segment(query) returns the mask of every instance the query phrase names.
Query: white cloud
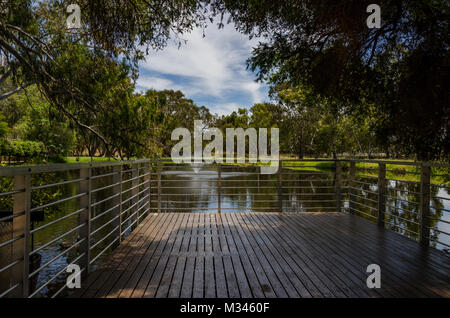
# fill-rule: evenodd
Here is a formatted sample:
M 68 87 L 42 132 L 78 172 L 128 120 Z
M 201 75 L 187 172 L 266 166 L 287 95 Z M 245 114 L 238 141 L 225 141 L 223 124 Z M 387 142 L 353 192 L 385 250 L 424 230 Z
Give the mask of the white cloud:
M 183 37 L 188 42 L 179 48 L 175 41 L 170 43 L 164 50 L 150 53 L 146 61 L 140 64 L 140 70 L 142 78 L 138 78 L 137 89 L 151 88 L 160 89 L 179 89 L 195 101 L 206 101 L 199 103 L 216 110 L 219 104 L 229 112 L 231 105 L 241 104 L 245 100 L 248 105 L 240 105 L 240 107 L 249 106 L 254 103 L 263 101 L 266 96 L 266 90 L 264 85 L 254 82 L 254 74 L 245 70 L 245 61 L 250 55 L 252 47 L 258 43 L 237 32 L 231 24 L 219 30 L 216 25 L 212 24 L 205 29 L 205 38 L 201 29 L 195 29 Z
M 221 103 L 217 104 L 213 104 L 209 107 L 212 114 L 225 115 L 232 113 L 233 111 L 237 111 L 238 108 L 243 108 L 243 106 L 236 103 Z
M 172 81 L 162 78 L 151 76 L 140 76 L 138 79 L 136 84 L 137 88 L 148 89 L 163 90 L 172 87 L 172 88 L 176 86 Z

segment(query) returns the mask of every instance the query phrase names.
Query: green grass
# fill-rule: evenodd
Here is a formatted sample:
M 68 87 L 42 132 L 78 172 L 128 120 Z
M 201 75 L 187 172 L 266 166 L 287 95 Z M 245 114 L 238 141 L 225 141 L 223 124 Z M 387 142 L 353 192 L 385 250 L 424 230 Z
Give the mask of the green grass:
M 95 162 L 114 161 L 116 161 L 114 158 L 104 157 L 65 157 L 64 160 L 67 163 L 76 163 Z
M 414 182 L 420 182 L 420 174 L 421 170 L 420 166 L 388 164 L 386 164 L 386 178 L 394 180 Z M 431 184 L 450 185 L 450 169 L 446 168 L 432 167 L 431 172 L 432 175 L 430 180 Z M 378 165 L 375 163 L 367 163 L 364 162 L 360 163 L 356 163 L 357 172 L 360 172 L 365 175 L 376 177 L 378 177 Z M 407 161 L 413 162 L 411 159 Z
M 412 165 L 392 164 L 386 164 L 386 178 L 394 180 L 414 182 L 420 182 L 420 167 Z M 331 158 L 330 161 L 316 161 L 312 158 L 308 158 L 304 161 L 283 161 L 283 168 L 293 170 L 322 172 L 333 170 L 334 164 Z M 450 169 L 446 168 L 432 167 L 431 172 L 432 172 L 431 183 L 441 185 L 450 186 Z M 357 174 L 375 177 L 378 177 L 378 164 L 370 162 L 358 162 L 355 164 Z M 117 161 L 113 158 L 103 157 L 78 157 L 70 156 L 63 158 L 62 162 L 69 163 L 99 162 L 112 161 Z M 260 162 L 256 163 L 231 163 L 223 162 L 222 165 L 244 167 L 249 166 L 267 166 L 271 163 L 264 164 Z M 348 171 L 349 163 L 343 161 L 342 166 L 344 173 Z M 163 158 L 162 164 L 173 164 L 174 162 L 169 158 Z M 411 162 L 415 162 L 412 160 L 390 160 L 388 161 Z M 287 159 L 290 157 L 286 157 L 281 156 L 281 159 Z M 326 157 L 321 160 L 326 160 Z M 17 164 L 11 165 L 16 166 Z

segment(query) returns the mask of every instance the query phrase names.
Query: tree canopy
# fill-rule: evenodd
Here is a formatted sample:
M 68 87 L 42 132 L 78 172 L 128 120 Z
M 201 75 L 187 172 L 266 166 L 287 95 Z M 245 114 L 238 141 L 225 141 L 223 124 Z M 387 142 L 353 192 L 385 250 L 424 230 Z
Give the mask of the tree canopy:
M 155 125 L 164 122 L 169 130 L 185 112 L 210 120 L 207 110 L 171 93 L 148 93 L 144 96 L 134 96 L 134 82 L 138 75 L 138 63 L 149 50 L 161 50 L 171 38 L 183 44 L 181 36 L 195 27 L 204 27 L 214 16 L 221 15 L 221 23 L 233 23 L 238 31 L 260 40 L 248 62 L 249 68 L 257 73 L 257 80 L 265 81 L 272 86 L 273 96 L 279 108 L 274 114 L 290 114 L 284 123 L 297 133 L 290 138 L 300 157 L 317 135 L 314 127 L 307 128 L 309 122 L 324 120 L 330 125 L 330 134 L 349 117 L 368 129 L 379 145 L 387 149 L 395 144 L 403 153 L 424 160 L 449 157 L 449 103 L 448 96 L 450 79 L 449 56 L 449 2 L 444 0 L 380 0 L 381 28 L 370 28 L 366 25 L 368 0 L 357 1 L 323 0 L 234 1 L 230 0 L 119 0 L 79 0 L 81 27 L 73 30 L 67 27 L 67 2 L 60 0 L 2 0 L 0 15 L 0 102 L 29 87 L 34 87 L 47 102 L 49 109 L 64 115 L 80 130 L 76 137 L 97 152 L 102 142 L 102 152 L 109 154 L 124 151 L 128 154 L 144 154 L 157 130 L 161 136 L 168 133 L 156 128 L 145 134 L 138 133 L 151 122 Z M 184 107 L 173 110 L 170 102 L 162 108 L 158 100 L 162 95 Z M 268 114 L 265 109 L 274 107 L 267 105 L 254 105 L 253 116 L 262 120 L 258 112 Z M 172 111 L 180 114 L 169 117 L 165 116 Z
M 449 154 L 449 105 L 448 95 L 450 79 L 449 54 L 449 2 L 444 0 L 377 1 L 381 9 L 381 28 L 368 28 L 366 24 L 366 8 L 373 1 L 338 1 L 311 0 L 291 1 L 287 0 L 273 1 L 223 1 L 217 7 L 228 12 L 239 30 L 251 36 L 262 36 L 264 40 L 254 50 L 249 62 L 251 69 L 258 72 L 258 79 L 267 80 L 275 84 L 286 83 L 293 87 L 302 85 L 312 89 L 316 95 L 328 98 L 340 109 L 350 108 L 354 112 L 365 115 L 370 105 L 375 105 L 380 113 L 378 134 L 380 138 L 392 139 L 408 148 L 421 159 L 437 158 Z

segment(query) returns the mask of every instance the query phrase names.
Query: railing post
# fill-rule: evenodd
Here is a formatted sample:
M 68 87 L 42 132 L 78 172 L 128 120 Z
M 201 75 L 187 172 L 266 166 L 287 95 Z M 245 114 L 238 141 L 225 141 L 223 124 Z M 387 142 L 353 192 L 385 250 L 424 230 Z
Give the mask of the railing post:
M 429 225 L 430 203 L 430 188 L 431 170 L 430 166 L 422 164 L 421 169 L 420 199 L 420 241 L 424 246 L 429 246 L 429 240 L 430 232 Z
M 278 200 L 279 208 L 280 212 L 283 212 L 283 197 L 282 178 L 282 160 L 279 160 L 278 165 L 279 163 L 278 172 Z
M 354 182 L 355 178 L 356 166 L 355 162 L 351 161 L 350 160 L 349 174 L 349 178 L 348 182 L 349 186 L 349 212 L 352 213 L 353 213 L 354 209 L 354 205 L 352 200 L 353 196 L 352 197 L 353 191 L 352 187 L 353 188 L 355 184 Z
M 340 162 L 336 160 L 335 163 L 335 181 L 336 201 L 336 207 L 338 212 L 342 212 L 341 205 L 341 166 Z
M 136 205 L 135 207 L 131 209 L 130 214 L 131 215 L 136 212 L 136 220 L 139 220 L 139 204 L 137 204 L 139 201 L 139 197 L 138 193 L 140 192 L 139 186 L 140 182 L 140 178 L 138 178 L 138 177 L 140 173 L 138 164 L 132 164 L 131 168 L 132 168 L 131 178 L 135 180 L 131 180 L 131 187 L 133 188 L 131 192 L 131 196 L 136 196 L 135 198 L 131 199 L 131 205 Z M 139 221 L 137 221 L 137 224 L 139 224 Z
M 147 209 L 148 212 L 146 213 L 150 213 L 151 209 L 151 162 L 149 161 L 146 165 L 145 174 L 147 174 L 146 178 L 144 179 L 147 181 L 147 185 L 146 186 L 148 187 L 147 196 L 148 194 L 147 204 L 148 208 Z
M 217 164 L 218 182 L 218 213 L 221 213 L 221 181 L 222 183 L 221 176 L 221 164 L 219 163 Z
M 161 162 L 162 161 L 158 160 L 157 165 L 157 210 L 158 214 L 161 213 Z
M 81 227 L 79 231 L 79 238 L 84 240 L 80 245 L 80 253 L 85 253 L 80 262 L 84 266 L 84 270 L 81 278 L 85 279 L 90 271 L 90 263 L 91 229 L 91 194 L 91 182 L 92 170 L 91 166 L 86 168 L 80 168 L 80 178 L 85 179 L 80 182 L 80 193 L 87 193 L 80 198 L 80 209 L 84 209 L 79 215 L 79 224 L 85 224 L 85 226 Z
M 14 261 L 23 257 L 23 261 L 15 266 L 13 268 L 11 273 L 12 283 L 13 284 L 20 282 L 22 283 L 22 290 L 16 288 L 10 295 L 14 297 L 27 297 L 29 293 L 29 264 L 30 242 L 30 219 L 31 197 L 31 174 L 27 174 L 14 177 L 14 190 L 21 191 L 20 193 L 15 193 L 13 196 L 13 214 L 25 213 L 23 215 L 13 218 L 13 238 L 18 237 L 23 235 L 24 239 L 15 241 L 12 246 L 12 260 Z
M 378 216 L 377 221 L 378 225 L 384 227 L 385 223 L 386 198 L 385 194 L 386 190 L 386 164 L 384 163 L 379 163 L 378 170 Z
M 113 206 L 118 206 L 113 210 L 112 217 L 117 217 L 117 221 L 113 222 L 113 226 L 118 226 L 118 232 L 119 242 L 123 241 L 122 240 L 122 163 L 113 167 L 113 172 L 115 173 L 113 176 L 113 184 L 117 184 L 113 188 L 113 195 L 119 195 L 112 200 Z

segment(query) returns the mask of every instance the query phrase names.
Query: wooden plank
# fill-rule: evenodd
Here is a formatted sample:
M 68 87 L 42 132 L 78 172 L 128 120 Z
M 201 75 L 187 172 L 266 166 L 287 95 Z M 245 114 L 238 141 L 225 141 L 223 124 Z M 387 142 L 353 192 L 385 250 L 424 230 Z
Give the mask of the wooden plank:
M 192 298 L 194 273 L 196 257 L 188 254 L 186 261 L 186 265 L 185 268 L 181 293 L 180 297 L 185 298 Z
M 450 280 L 447 259 L 438 252 L 422 248 L 418 243 L 375 225 L 359 217 L 337 213 L 227 213 L 217 214 L 195 213 L 168 213 L 148 216 L 86 281 L 83 290 L 74 294 L 86 297 L 196 297 L 320 297 L 433 297 L 440 296 L 449 297 Z M 382 266 L 382 289 L 370 290 L 365 285 L 367 274 L 364 269 L 370 263 L 376 263 Z
M 120 264 L 128 264 L 134 251 L 139 242 L 143 243 L 146 238 L 146 231 L 156 222 L 161 221 L 161 218 L 151 217 L 147 217 L 144 222 L 123 241 L 123 244 L 119 245 L 109 257 L 103 261 L 95 271 L 89 275 L 88 279 L 82 284 L 82 289 L 74 293 L 71 297 L 93 297 L 100 287 L 107 281 L 108 281 L 113 272 L 120 272 Z
M 176 241 L 179 228 L 183 219 L 184 214 L 180 214 L 176 213 L 175 216 L 176 221 L 170 228 L 168 238 L 163 241 L 166 241 L 163 248 L 159 249 L 157 248 L 147 267 L 145 271 L 146 275 L 144 273 L 138 284 L 138 286 L 133 293 L 137 295 L 134 297 L 143 297 L 147 298 L 154 297 L 156 291 L 158 287 L 171 252 L 174 246 Z
M 283 238 L 289 242 L 294 247 L 296 252 L 308 265 L 311 269 L 336 297 L 348 297 L 349 295 L 343 285 L 342 281 L 331 272 L 329 270 L 322 260 L 316 255 L 314 250 L 310 247 L 309 243 L 306 244 L 302 239 L 297 237 L 298 235 L 289 228 L 289 224 L 286 220 L 289 214 L 284 214 L 287 216 L 268 216 L 268 220 L 274 222 L 273 226 L 283 233 Z
M 214 263 L 215 279 L 216 290 L 217 298 L 227 298 L 228 296 L 227 284 L 226 280 L 225 273 L 222 256 L 222 249 L 223 247 L 220 241 L 218 228 L 217 223 L 217 214 L 212 214 L 210 219 L 211 223 L 212 236 L 214 257 L 213 258 Z
M 230 232 L 233 238 L 237 248 L 239 252 L 240 258 L 242 260 L 245 272 L 247 277 L 254 297 L 265 297 L 272 298 L 276 297 L 276 295 L 272 288 L 268 279 L 264 271 L 256 258 L 252 252 L 248 253 L 240 236 L 237 230 L 237 226 L 234 222 L 234 218 L 232 217 L 232 213 L 225 215 Z
M 436 292 L 432 286 L 448 286 L 449 282 L 447 274 L 447 281 L 429 275 L 428 267 L 423 264 L 417 254 L 413 258 L 419 263 L 410 263 L 410 257 L 415 255 L 410 253 L 404 254 L 400 245 L 397 249 L 391 249 L 390 244 L 395 242 L 387 240 L 385 236 L 377 237 L 376 232 L 373 237 L 369 232 L 359 233 L 352 229 L 351 236 L 356 241 L 352 244 L 355 246 L 363 244 L 365 250 L 373 252 L 376 255 L 381 255 L 374 262 L 376 262 L 388 271 L 392 272 L 397 282 L 398 286 L 402 286 L 408 295 L 424 296 L 435 297 L 440 295 L 441 291 Z M 398 235 L 398 241 L 409 240 Z M 346 228 L 342 226 L 343 229 L 334 228 L 334 231 L 341 231 Z M 334 227 L 333 223 L 329 223 L 330 228 Z M 388 230 L 381 230 L 378 235 Z M 359 222 L 360 218 L 353 221 Z M 444 294 L 447 289 L 443 288 Z M 430 283 L 422 283 L 426 281 Z
M 336 266 L 346 273 L 345 277 L 349 282 L 347 285 L 351 286 L 355 284 L 366 293 L 365 298 L 368 294 L 372 297 L 380 297 L 384 296 L 393 297 L 401 297 L 406 295 L 399 294 L 392 286 L 386 289 L 387 284 L 383 284 L 383 290 L 374 289 L 372 290 L 367 288 L 366 283 L 367 275 L 366 271 L 367 265 L 368 265 L 374 262 L 370 261 L 366 263 L 362 262 L 357 262 L 353 259 L 349 257 L 354 249 L 353 254 L 359 253 L 353 257 L 363 258 L 364 249 L 356 249 L 350 245 L 348 250 L 343 248 L 346 244 L 346 236 L 335 235 L 329 236 L 326 229 L 326 225 L 319 221 L 317 215 L 314 219 L 306 217 L 295 217 L 294 224 L 300 222 L 307 225 L 308 231 L 307 236 L 316 237 L 315 243 L 321 246 L 322 249 L 325 253 L 330 255 L 330 259 L 335 262 Z
M 179 236 L 181 236 L 182 240 L 176 266 L 171 284 L 169 288 L 169 293 L 168 297 L 173 298 L 180 297 L 183 280 L 184 273 L 187 259 L 186 256 L 188 251 L 190 239 L 189 231 L 190 232 L 189 228 L 191 225 L 189 219 L 190 218 L 186 218 L 186 222 L 183 228 L 179 233 Z
M 180 253 L 181 244 L 186 226 L 187 220 L 187 214 L 182 214 L 184 215 L 180 216 L 182 220 L 181 225 L 177 230 L 177 236 L 175 242 L 169 255 L 165 255 L 168 259 L 166 265 L 162 257 L 159 262 L 152 279 L 150 283 L 147 287 L 146 294 L 145 292 L 144 297 L 151 297 L 154 295 L 158 298 L 163 298 L 167 297 L 172 279 L 175 269 L 179 251 Z M 161 280 L 156 291 L 157 280 L 159 276 L 162 276 Z
M 232 298 L 236 298 L 240 297 L 239 289 L 234 267 L 231 259 L 230 252 L 227 239 L 226 238 L 221 213 L 216 216 L 219 237 L 222 253 L 222 259 L 227 285 L 228 295 Z
M 167 215 L 158 215 L 159 222 L 155 223 L 145 232 L 146 236 L 142 238 L 142 243 L 136 248 L 132 248 L 132 253 L 128 255 L 129 263 L 124 263 L 122 268 L 116 271 L 122 275 L 117 279 L 108 279 L 109 284 L 111 284 L 111 287 L 105 295 L 107 297 L 116 297 L 120 296 L 126 285 L 132 278 L 133 276 L 137 274 L 137 270 L 144 261 L 143 260 L 149 248 L 156 243 L 155 242 L 166 230 L 167 225 L 169 225 L 174 216 L 166 214 Z M 131 294 L 132 290 L 127 290 L 126 293 Z
M 368 235 L 376 235 L 380 240 L 387 241 L 390 243 L 386 248 L 394 252 L 403 254 L 407 258 L 409 259 L 411 266 L 417 263 L 417 257 L 420 256 L 420 262 L 432 267 L 436 274 L 440 274 L 447 278 L 450 271 L 450 257 L 435 249 L 431 248 L 424 248 L 415 241 L 393 231 L 386 229 L 382 231 L 378 231 L 373 227 L 373 223 L 362 218 L 351 218 L 340 220 L 343 221 L 354 223 L 352 230 L 358 233 L 362 233 Z
M 236 216 L 248 238 L 250 242 L 254 247 L 255 252 L 256 252 L 260 259 L 267 272 L 271 273 L 270 275 L 274 281 L 273 284 L 280 284 L 280 287 L 283 287 L 288 297 L 300 297 L 300 295 L 280 265 L 278 260 L 274 257 L 269 246 L 267 246 L 265 241 L 260 236 L 257 229 L 254 224 L 247 223 L 245 219 L 245 214 L 240 214 Z M 302 289 L 305 289 L 303 285 L 302 284 Z M 286 270 L 288 268 L 283 268 Z M 308 292 L 309 298 L 310 296 Z
M 366 239 L 376 237 L 376 242 L 382 243 L 389 243 L 382 247 L 387 249 L 386 250 L 395 254 L 402 258 L 409 266 L 418 267 L 418 271 L 426 265 L 438 278 L 447 279 L 450 268 L 447 269 L 445 264 L 449 258 L 438 251 L 431 251 L 433 249 L 423 248 L 416 242 L 395 232 L 386 229 L 384 230 L 376 230 L 371 222 L 368 221 L 361 218 L 354 218 L 352 219 L 344 219 L 340 221 L 348 226 L 349 222 L 353 223 L 357 226 L 352 226 L 351 230 L 356 234 L 365 235 Z M 434 252 L 438 252 L 437 256 Z
M 204 247 L 205 235 L 205 215 L 205 213 L 198 214 L 198 223 L 197 227 L 198 231 L 197 238 L 197 251 L 194 274 L 193 297 L 196 298 L 200 298 L 204 297 L 204 275 L 205 277 L 204 268 L 204 251 L 205 245 Z
M 212 214 L 205 214 L 205 258 L 204 262 L 205 262 L 204 266 L 205 274 L 205 294 L 204 292 L 206 298 L 215 298 L 216 296 L 215 280 L 213 258 L 212 253 L 213 251 L 211 229 L 211 220 Z
M 279 217 L 276 221 L 274 221 L 267 218 L 262 218 L 261 221 L 269 225 L 268 228 L 270 228 L 275 238 L 282 242 L 282 244 L 287 251 L 292 255 L 294 260 L 298 265 L 306 274 L 308 277 L 325 297 L 342 297 L 345 295 L 339 289 L 326 275 L 326 273 L 322 272 L 302 250 L 301 246 L 292 240 L 291 235 L 287 235 Z
M 315 286 L 303 273 L 303 272 L 291 257 L 291 253 L 286 252 L 273 235 L 269 235 L 269 232 L 273 225 L 268 226 L 264 226 L 262 222 L 266 217 L 265 215 L 261 216 L 257 216 L 253 215 L 246 215 L 248 222 L 254 224 L 257 228 L 261 238 L 272 252 L 274 258 L 286 274 L 286 275 L 298 292 L 301 297 L 317 297 L 321 295 Z
M 216 296 L 215 280 L 214 269 L 213 256 L 209 255 L 205 255 L 205 263 L 204 267 L 205 273 L 205 297 L 208 298 L 215 298 Z
M 337 246 L 335 245 L 331 248 L 338 250 L 342 255 L 346 262 L 354 264 L 355 267 L 360 267 L 360 272 L 364 272 L 368 265 L 373 263 L 381 265 L 373 256 L 370 252 L 370 250 L 366 244 L 364 247 L 358 246 L 362 238 L 355 237 L 354 235 L 340 235 L 340 233 L 324 231 L 325 239 L 331 240 L 333 238 L 339 237 L 342 243 Z M 383 288 L 377 291 L 384 297 L 404 297 L 410 295 L 414 295 L 419 296 L 416 290 L 404 285 L 398 278 L 390 272 L 392 266 L 399 266 L 399 264 L 391 265 L 383 270 Z M 321 227 L 329 229 L 329 225 L 325 224 L 318 219 L 317 222 L 324 225 Z M 365 277 L 363 274 L 361 280 L 365 281 Z M 310 222 L 313 220 L 307 220 L 304 222 Z M 318 216 L 319 219 L 322 216 Z
M 230 250 L 230 254 L 238 281 L 241 297 L 245 298 L 256 297 L 261 298 L 265 296 L 263 292 L 260 284 L 247 255 L 239 239 L 234 237 L 232 232 L 230 228 L 231 226 L 228 219 L 228 215 L 226 214 L 221 216 L 222 220 L 225 225 L 225 232 Z
M 237 214 L 231 213 L 232 219 L 233 219 L 241 239 L 247 252 L 247 254 L 252 256 L 253 261 L 258 261 L 254 263 L 260 273 L 264 272 L 266 277 L 270 282 L 270 286 L 262 286 L 266 288 L 266 289 L 271 288 L 274 292 L 277 297 L 289 297 L 283 285 L 278 278 L 261 250 L 251 237 L 248 237 L 246 233 L 243 229 L 238 219 Z
M 152 272 L 147 269 L 152 260 L 158 259 L 162 249 L 165 247 L 173 226 L 177 219 L 175 214 L 169 213 L 169 223 L 160 231 L 158 231 L 156 235 L 144 253 L 142 258 L 140 258 L 136 268 L 132 271 L 130 276 L 127 276 L 124 282 L 118 290 L 118 297 L 128 298 L 129 297 L 141 297 L 151 276 Z
M 285 224 L 286 224 L 282 231 L 288 231 L 297 242 L 299 248 L 301 248 L 315 260 L 316 266 L 320 266 L 327 275 L 342 291 L 348 297 L 369 297 L 370 295 L 366 287 L 361 285 L 361 280 L 352 272 L 345 268 L 343 268 L 339 265 L 336 266 L 336 260 L 330 256 L 335 252 L 332 250 L 326 251 L 321 245 L 315 242 L 320 238 L 308 234 L 308 226 L 300 223 L 294 225 L 293 222 L 296 218 L 291 215 L 287 215 Z M 269 216 L 271 219 L 275 218 L 275 216 Z
M 189 221 L 185 235 L 185 240 L 184 249 L 188 248 L 187 249 L 186 266 L 185 266 L 180 297 L 185 298 L 191 298 L 193 290 L 193 284 L 196 256 L 196 238 L 194 233 L 195 231 L 194 227 L 195 221 L 195 214 L 189 213 Z
M 298 228 L 302 227 L 301 234 L 305 239 L 306 242 L 311 242 L 311 245 L 318 255 L 324 259 L 327 266 L 329 263 L 330 271 L 343 280 L 345 288 L 352 294 L 356 294 L 359 297 L 380 297 L 376 290 L 367 289 L 366 282 L 367 276 L 365 272 L 367 265 L 365 266 L 356 265 L 349 262 L 346 256 L 337 252 L 337 247 L 340 243 L 341 237 L 335 235 L 332 239 L 323 239 L 326 229 L 323 225 L 318 222 L 313 227 L 300 217 L 293 217 L 291 223 L 299 225 Z M 317 232 L 312 231 L 317 228 Z M 354 297 L 354 295 L 349 296 Z
M 205 260 L 204 256 L 201 256 L 197 255 L 196 257 L 194 274 L 193 293 L 192 297 L 195 298 L 203 298 L 204 296 L 204 264 Z
M 239 253 L 233 237 L 229 229 L 229 225 L 226 217 L 221 214 L 220 221 L 224 230 L 224 237 L 227 243 L 228 248 L 232 265 L 226 265 L 226 268 L 233 268 L 234 273 L 236 277 L 240 297 L 244 298 L 248 298 L 252 297 L 252 292 L 248 283 L 246 273 L 244 270 L 243 265 L 239 256 Z M 252 277 L 256 278 L 253 271 L 252 273 Z M 250 263 L 248 268 L 251 269 Z M 229 296 L 231 296 L 231 291 Z M 261 292 L 261 297 L 263 294 Z
M 186 258 L 185 256 L 181 256 L 177 258 L 177 263 L 169 290 L 168 297 L 171 298 L 178 298 L 180 297 L 182 282 L 185 267 L 186 263 Z

